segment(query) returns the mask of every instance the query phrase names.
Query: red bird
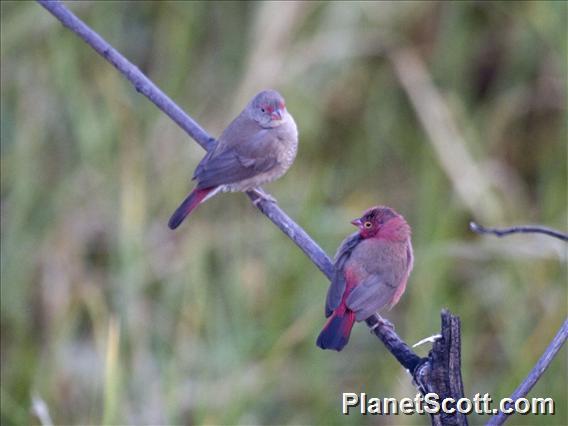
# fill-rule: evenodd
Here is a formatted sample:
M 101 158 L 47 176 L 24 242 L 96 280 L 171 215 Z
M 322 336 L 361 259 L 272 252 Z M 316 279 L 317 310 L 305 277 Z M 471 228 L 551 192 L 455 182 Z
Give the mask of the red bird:
M 254 190 L 261 198 L 275 201 L 258 187 L 279 178 L 284 175 L 294 161 L 297 152 L 298 136 L 296 124 L 286 108 L 284 98 L 275 90 L 265 90 L 256 95 L 239 115 L 229 125 L 221 135 L 215 147 L 208 152 L 196 168 L 193 178 L 198 184 L 172 215 L 168 224 L 171 229 L 177 228 L 185 218 L 200 204 L 220 192 Z
M 320 348 L 341 351 L 348 342 L 354 321 L 363 321 L 384 307 L 392 308 L 399 300 L 404 292 L 413 264 L 413 252 L 411 242 L 411 228 L 402 216 L 389 207 L 378 206 L 369 209 L 360 218 L 353 220 L 352 224 L 358 227 L 359 231 L 346 238 L 339 248 L 335 258 L 334 271 L 326 302 L 326 315 L 328 319 L 317 340 L 317 344 Z

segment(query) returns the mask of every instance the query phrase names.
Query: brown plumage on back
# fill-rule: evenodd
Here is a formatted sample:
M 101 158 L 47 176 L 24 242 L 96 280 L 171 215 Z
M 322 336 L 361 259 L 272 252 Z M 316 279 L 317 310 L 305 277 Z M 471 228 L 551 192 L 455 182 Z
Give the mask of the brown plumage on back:
M 169 222 L 170 229 L 175 229 L 191 211 L 201 203 L 219 192 L 251 190 L 281 177 L 291 166 L 296 156 L 298 141 L 298 132 L 294 120 L 287 110 L 282 96 L 274 90 L 266 90 L 256 95 L 247 106 L 229 125 L 221 135 L 216 146 L 205 156 L 196 168 L 193 179 L 197 181 L 197 185 L 172 216 Z M 264 193 L 257 191 L 262 198 Z

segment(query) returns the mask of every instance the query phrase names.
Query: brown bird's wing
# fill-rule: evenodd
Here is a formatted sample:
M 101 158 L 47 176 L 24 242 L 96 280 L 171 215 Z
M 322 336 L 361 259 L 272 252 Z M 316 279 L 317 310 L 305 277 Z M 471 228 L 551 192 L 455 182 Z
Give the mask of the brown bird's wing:
M 271 170 L 278 162 L 277 152 L 275 148 L 278 141 L 274 134 L 268 129 L 262 129 L 254 133 L 246 139 L 242 136 L 225 136 L 226 140 L 219 140 L 221 146 L 205 156 L 196 169 L 193 179 L 198 181 L 197 189 L 227 184 L 235 183 L 255 176 L 261 173 Z
M 372 274 L 353 289 L 347 298 L 346 303 L 347 307 L 355 313 L 357 321 L 361 321 L 367 318 L 389 303 L 393 296 L 396 290 L 396 284 L 387 277 L 388 276 Z
M 391 302 L 398 288 L 404 281 L 409 269 L 408 247 L 406 243 L 395 243 L 381 239 L 377 240 L 368 240 L 368 247 L 364 250 L 355 253 L 361 265 L 363 265 L 368 275 L 351 292 L 347 298 L 346 303 L 348 308 L 355 312 L 357 321 L 364 320 Z
M 329 287 L 326 300 L 326 305 L 325 314 L 328 318 L 339 305 L 343 296 L 346 286 L 344 271 L 345 262 L 349 259 L 354 248 L 358 245 L 361 240 L 361 238 L 358 232 L 356 232 L 345 239 L 340 246 L 335 257 L 334 269 L 330 287 Z
M 229 150 L 209 160 L 206 165 L 196 172 L 194 177 L 198 182 L 197 188 L 199 189 L 238 182 L 255 176 L 261 173 L 271 170 L 277 163 L 277 157 L 268 155 L 260 158 L 254 158 L 246 157 L 233 150 Z

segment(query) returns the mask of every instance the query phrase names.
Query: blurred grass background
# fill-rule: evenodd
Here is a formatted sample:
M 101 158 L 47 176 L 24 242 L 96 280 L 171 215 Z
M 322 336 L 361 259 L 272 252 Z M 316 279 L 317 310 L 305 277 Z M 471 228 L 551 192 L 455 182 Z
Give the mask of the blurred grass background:
M 192 186 L 188 179 L 204 152 L 100 57 L 36 3 L 1 2 L 1 424 L 14 425 L 38 421 L 30 415 L 33 396 L 44 401 L 55 424 L 427 424 L 426 416 L 370 417 L 340 415 L 341 392 L 362 392 L 381 397 L 415 396 L 408 376 L 363 325 L 356 326 L 349 346 L 340 354 L 317 349 L 314 342 L 324 321 L 323 304 L 328 282 L 303 254 L 240 194 L 224 194 L 206 203 L 175 233 L 166 228 L 168 217 Z M 535 363 L 567 314 L 566 245 L 545 236 L 478 237 L 467 230 L 471 218 L 489 226 L 535 222 L 567 230 L 566 86 L 567 82 L 566 2 L 265 3 L 201 2 L 68 2 L 73 11 L 139 67 L 215 137 L 258 89 L 272 86 L 283 93 L 300 129 L 300 155 L 286 177 L 266 188 L 330 255 L 353 228 L 348 221 L 373 204 L 388 204 L 404 214 L 413 227 L 416 264 L 405 297 L 387 316 L 410 344 L 439 331 L 439 309 L 447 307 L 463 321 L 463 370 L 466 396 L 489 392 L 493 398 L 508 396 Z M 567 366 L 565 347 L 530 395 L 556 398 L 556 416 L 516 416 L 510 424 L 567 424 Z M 487 420 L 475 416 L 472 425 Z M 428 344 L 417 351 L 427 355 Z

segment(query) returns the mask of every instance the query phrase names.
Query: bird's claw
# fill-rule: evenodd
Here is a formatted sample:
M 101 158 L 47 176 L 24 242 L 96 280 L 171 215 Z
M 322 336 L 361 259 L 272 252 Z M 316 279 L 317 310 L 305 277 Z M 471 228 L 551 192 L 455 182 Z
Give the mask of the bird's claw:
M 384 318 L 380 317 L 380 321 L 381 325 L 387 328 L 389 328 L 394 331 L 395 329 L 395 327 L 393 323 L 388 320 Z
M 253 191 L 258 197 L 253 202 L 253 203 L 256 207 L 261 201 L 266 201 L 274 203 L 277 203 L 277 200 L 272 196 L 260 188 L 254 188 Z
M 384 327 L 392 330 L 393 332 L 395 329 L 395 327 L 393 323 L 386 319 L 380 316 L 378 316 L 378 320 L 370 329 L 371 334 L 373 334 L 375 330 L 376 329 L 380 327 Z

